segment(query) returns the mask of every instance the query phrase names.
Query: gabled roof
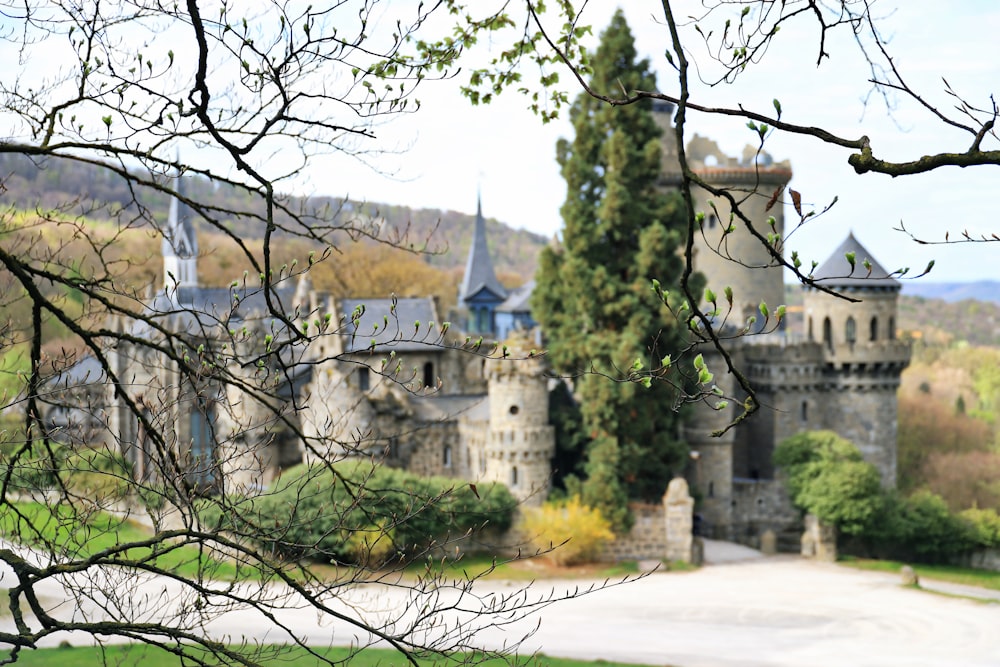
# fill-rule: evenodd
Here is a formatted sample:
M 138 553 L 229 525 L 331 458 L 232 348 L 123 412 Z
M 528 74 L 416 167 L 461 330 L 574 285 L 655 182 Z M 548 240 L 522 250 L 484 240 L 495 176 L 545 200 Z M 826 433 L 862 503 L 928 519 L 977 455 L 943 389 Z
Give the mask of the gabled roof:
M 465 303 L 484 289 L 495 295 L 499 301 L 507 297 L 507 292 L 496 277 L 493 265 L 489 253 L 485 221 L 482 214 L 481 200 L 477 200 L 477 212 L 472 242 L 470 247 L 464 274 L 459 293 L 459 299 L 460 305 Z
M 536 283 L 532 280 L 512 290 L 506 300 L 495 309 L 499 312 L 524 313 L 530 313 L 530 298 Z
M 850 233 L 846 240 L 812 273 L 813 279 L 823 282 L 824 286 L 835 287 L 855 287 L 879 289 L 891 288 L 897 290 L 901 288 L 901 283 L 895 279 L 877 262 L 869 251 Z M 855 261 L 853 268 L 847 258 L 847 253 L 853 253 Z M 870 271 L 865 265 L 865 259 L 870 265 Z
M 176 184 L 176 195 L 171 198 L 168 220 L 163 232 L 162 251 L 163 257 L 176 256 L 183 259 L 197 258 L 198 253 L 197 236 L 194 228 L 193 215 L 189 207 L 181 200 L 184 196 L 184 176 L 177 175 Z
M 440 340 L 440 324 L 433 298 L 397 298 L 393 309 L 393 299 L 376 298 L 368 299 L 345 299 L 338 300 L 338 312 L 336 317 L 342 318 L 343 344 L 344 353 L 369 351 L 373 339 L 377 343 L 376 354 L 388 349 L 399 352 L 420 351 L 435 351 L 440 349 L 430 343 Z M 352 321 L 352 315 L 356 310 L 362 312 L 355 325 Z M 435 323 L 435 329 L 428 328 L 431 322 Z M 419 331 L 415 326 L 415 322 L 420 322 Z

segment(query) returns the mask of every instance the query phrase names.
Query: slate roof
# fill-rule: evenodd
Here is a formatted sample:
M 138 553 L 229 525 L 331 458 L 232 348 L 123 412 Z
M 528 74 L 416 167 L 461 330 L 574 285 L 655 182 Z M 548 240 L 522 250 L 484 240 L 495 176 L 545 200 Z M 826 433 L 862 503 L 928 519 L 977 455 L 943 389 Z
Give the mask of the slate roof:
M 523 285 L 512 290 L 505 301 L 495 309 L 499 312 L 524 313 L 530 313 L 530 298 L 536 284 L 533 279 Z
M 482 214 L 481 199 L 477 203 L 477 211 L 473 239 L 470 247 L 464 274 L 459 293 L 459 303 L 464 303 L 485 289 L 501 300 L 507 297 L 507 292 L 496 276 L 489 252 L 485 221 Z
M 392 299 L 359 299 L 347 298 L 338 300 L 338 317 L 343 319 L 344 352 L 363 352 L 369 350 L 373 338 L 377 345 L 399 352 L 420 351 L 436 351 L 441 349 L 429 343 L 438 340 L 441 324 L 433 298 L 397 298 L 394 310 Z M 356 308 L 364 309 L 355 327 L 351 320 Z M 430 322 L 436 322 L 436 327 L 431 331 L 429 327 Z M 415 331 L 415 322 L 420 322 L 420 329 Z
M 421 419 L 427 422 L 444 422 L 464 418 L 474 420 L 489 420 L 489 400 L 487 395 L 442 395 L 436 394 L 428 396 L 412 396 L 410 402 L 416 415 Z
M 846 240 L 811 274 L 815 279 L 830 287 L 852 287 L 899 290 L 902 286 L 899 281 L 891 277 L 866 248 L 850 233 Z M 845 256 L 849 252 L 854 252 L 855 262 L 853 269 Z M 870 271 L 863 265 L 866 258 L 872 267 Z

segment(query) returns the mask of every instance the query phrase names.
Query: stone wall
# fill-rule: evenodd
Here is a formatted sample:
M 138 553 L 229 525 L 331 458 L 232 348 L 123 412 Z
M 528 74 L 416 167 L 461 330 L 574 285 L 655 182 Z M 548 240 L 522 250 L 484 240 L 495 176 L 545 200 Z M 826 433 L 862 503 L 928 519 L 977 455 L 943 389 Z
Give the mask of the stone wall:
M 732 516 L 734 525 L 739 527 L 732 536 L 735 541 L 754 548 L 761 548 L 761 536 L 768 531 L 772 531 L 777 538 L 777 546 L 779 551 L 789 552 L 798 551 L 802 523 L 799 513 L 791 504 L 781 480 L 757 480 L 736 478 L 733 484 Z
M 631 503 L 630 508 L 635 518 L 633 527 L 629 534 L 618 538 L 604 547 L 596 559 L 601 562 L 616 562 L 625 560 L 664 559 L 667 551 L 666 520 L 665 506 L 661 504 L 649 504 Z

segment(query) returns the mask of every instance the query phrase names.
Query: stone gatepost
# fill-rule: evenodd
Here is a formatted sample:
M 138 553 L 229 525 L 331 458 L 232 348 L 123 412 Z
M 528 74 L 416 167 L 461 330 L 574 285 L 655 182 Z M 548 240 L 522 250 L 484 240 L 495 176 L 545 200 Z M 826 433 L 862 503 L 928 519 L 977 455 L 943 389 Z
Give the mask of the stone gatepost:
M 671 480 L 663 499 L 665 509 L 666 551 L 665 560 L 693 563 L 693 517 L 694 501 L 689 492 L 689 488 L 685 479 L 679 477 Z
M 814 515 L 808 513 L 805 517 L 805 530 L 801 539 L 801 555 L 807 557 L 822 561 L 833 562 L 837 560 L 836 532 L 833 526 L 823 523 Z

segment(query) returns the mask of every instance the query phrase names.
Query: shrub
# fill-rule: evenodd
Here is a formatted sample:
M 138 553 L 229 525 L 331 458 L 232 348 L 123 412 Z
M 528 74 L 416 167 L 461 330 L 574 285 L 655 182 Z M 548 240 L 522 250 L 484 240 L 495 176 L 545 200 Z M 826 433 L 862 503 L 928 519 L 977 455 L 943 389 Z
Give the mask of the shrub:
M 884 495 L 883 508 L 876 520 L 867 529 L 864 535 L 877 557 L 926 562 L 942 562 L 968 551 L 975 546 L 975 532 L 969 522 L 951 513 L 945 501 L 939 496 L 928 491 L 920 491 L 907 498 L 892 493 Z
M 786 474 L 789 493 L 794 505 L 847 534 L 861 534 L 881 508 L 881 489 L 879 472 L 870 464 L 863 461 L 860 451 L 854 444 L 830 431 L 802 432 L 781 442 L 775 450 L 774 461 Z
M 976 546 L 984 548 L 995 548 L 1000 547 L 1000 517 L 994 509 L 969 508 L 959 514 L 959 518 L 967 522 L 971 537 Z
M 610 522 L 602 516 L 599 510 L 582 504 L 579 496 L 573 496 L 565 500 L 546 503 L 543 507 L 524 510 L 523 528 L 527 531 L 532 547 L 540 552 L 549 550 L 548 557 L 557 565 L 570 565 L 588 562 L 596 555 L 601 546 L 614 538 Z
M 360 461 L 339 463 L 331 469 L 324 466 L 302 467 L 288 471 L 266 495 L 242 500 L 234 499 L 225 515 L 220 510 L 201 516 L 205 522 L 238 535 L 245 532 L 257 536 L 257 542 L 282 558 L 378 565 L 396 556 L 412 557 L 449 540 L 486 527 L 504 530 L 510 526 L 516 502 L 503 484 L 482 484 L 474 491 L 466 484 L 445 478 L 427 478 L 408 472 Z

